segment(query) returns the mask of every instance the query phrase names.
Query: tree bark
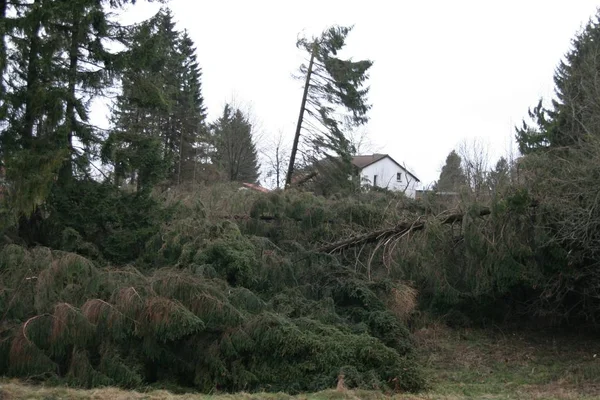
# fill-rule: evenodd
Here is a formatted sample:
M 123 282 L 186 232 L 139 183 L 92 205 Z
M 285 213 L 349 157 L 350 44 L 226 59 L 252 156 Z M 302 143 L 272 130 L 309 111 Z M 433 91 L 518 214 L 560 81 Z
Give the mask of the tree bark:
M 65 140 L 62 144 L 67 150 L 68 158 L 60 169 L 60 178 L 62 182 L 70 179 L 73 173 L 72 162 L 72 142 L 73 134 L 76 129 L 77 122 L 76 113 L 76 91 L 79 56 L 80 26 L 79 16 L 76 13 L 72 21 L 71 34 L 71 40 L 69 49 L 68 90 L 68 96 L 66 104 L 66 122 L 67 126 L 66 133 L 66 137 L 60 139 Z
M 181 171 L 183 155 L 183 129 L 180 133 L 179 153 L 179 159 L 177 175 L 177 186 L 181 185 Z
M 28 56 L 26 93 L 24 117 L 23 142 L 25 148 L 30 148 L 33 135 L 33 130 L 36 118 L 35 105 L 37 98 L 37 92 L 39 84 L 38 60 L 40 43 L 39 32 L 41 28 L 41 21 L 39 16 L 29 36 L 30 43 Z M 41 7 L 41 0 L 35 0 L 31 12 L 34 13 Z
M 301 131 L 302 125 L 308 94 L 313 67 L 316 49 L 316 44 L 315 44 L 311 53 L 305 84 L 303 96 L 298 120 L 293 144 L 290 159 L 289 165 L 286 178 L 286 188 L 290 186 L 292 182 L 292 176 L 294 171 L 294 167 Z
M 6 56 L 7 58 L 6 49 L 6 44 L 5 40 L 6 32 L 6 18 L 7 4 L 7 0 L 0 0 L 0 32 L 2 32 L 2 36 L 0 39 L 0 71 L 3 76 L 6 66 Z M 4 86 L 2 82 L 2 93 Z

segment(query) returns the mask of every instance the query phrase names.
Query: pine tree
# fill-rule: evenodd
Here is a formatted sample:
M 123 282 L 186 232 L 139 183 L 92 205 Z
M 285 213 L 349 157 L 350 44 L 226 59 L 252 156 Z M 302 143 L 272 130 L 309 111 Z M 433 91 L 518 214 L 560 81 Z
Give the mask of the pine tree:
M 597 76 L 600 65 L 598 57 L 600 53 L 600 14 L 597 14 L 573 40 L 571 49 L 559 64 L 554 75 L 555 91 L 556 96 L 550 108 L 545 108 L 541 99 L 536 107 L 529 111 L 529 117 L 533 120 L 533 124 L 528 124 L 524 121 L 522 127 L 517 130 L 517 139 L 520 151 L 525 154 L 549 147 L 553 148 L 583 144 L 590 135 L 597 135 L 600 130 L 600 102 L 598 102 L 598 93 L 600 85 L 597 80 Z
M 224 170 L 229 181 L 248 182 L 253 183 L 257 182 L 259 175 L 258 155 L 252 135 L 252 126 L 242 111 L 227 104 L 224 108 L 222 116 L 212 125 L 212 134 L 216 151 L 215 158 L 217 164 Z
M 446 162 L 442 169 L 439 179 L 436 184 L 436 190 L 442 192 L 451 191 L 456 191 L 468 183 L 461 165 L 461 157 L 453 149 L 446 158 Z
M 309 157 L 308 162 L 313 163 L 324 155 L 329 158 L 336 158 L 341 161 L 340 166 L 350 168 L 351 144 L 343 132 L 343 124 L 355 127 L 366 123 L 368 119 L 366 115 L 370 107 L 365 100 L 369 89 L 362 86 L 368 78 L 367 72 L 372 65 L 372 61 L 366 60 L 356 61 L 339 59 L 336 54 L 345 46 L 345 40 L 352 27 L 344 27 L 334 26 L 324 31 L 320 37 L 309 39 L 301 38 L 296 45 L 307 52 L 309 56 L 308 66 L 302 65 L 300 71 L 305 82 L 304 91 L 286 179 L 286 186 L 291 184 L 301 137 L 303 137 L 303 153 Z M 344 108 L 348 114 L 341 114 Z

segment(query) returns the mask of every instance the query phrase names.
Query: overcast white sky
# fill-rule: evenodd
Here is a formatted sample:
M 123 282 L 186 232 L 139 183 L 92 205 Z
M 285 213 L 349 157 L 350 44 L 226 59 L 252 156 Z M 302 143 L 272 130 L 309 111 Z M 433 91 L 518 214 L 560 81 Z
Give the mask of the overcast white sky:
M 424 184 L 436 180 L 447 154 L 465 138 L 482 137 L 489 145 L 494 158 L 507 153 L 514 136 L 514 125 L 518 124 L 540 97 L 550 98 L 553 90 L 552 78 L 555 66 L 569 48 L 572 37 L 596 11 L 597 2 L 589 0 L 517 0 L 491 1 L 471 0 L 403 1 L 305 0 L 301 2 L 256 0 L 171 0 L 169 4 L 180 29 L 187 29 L 197 46 L 198 59 L 203 71 L 203 93 L 211 120 L 218 116 L 224 103 L 233 97 L 250 104 L 268 136 L 282 129 L 291 141 L 302 94 L 301 83 L 291 77 L 303 60 L 303 54 L 294 47 L 298 33 L 317 34 L 331 24 L 354 24 L 345 53 L 356 59 L 367 58 L 375 61 L 370 73 L 370 101 L 373 105 L 367 130 L 378 149 L 410 167 Z M 123 18 L 130 22 L 148 17 L 160 7 L 156 4 L 140 3 L 127 11 Z

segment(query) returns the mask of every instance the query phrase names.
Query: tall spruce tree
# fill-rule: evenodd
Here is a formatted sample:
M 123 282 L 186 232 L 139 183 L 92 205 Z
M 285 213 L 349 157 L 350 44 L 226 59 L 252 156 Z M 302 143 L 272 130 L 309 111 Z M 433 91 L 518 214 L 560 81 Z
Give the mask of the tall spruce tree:
M 113 181 L 118 186 L 123 183 L 131 183 L 139 189 L 150 187 L 166 176 L 167 171 L 162 134 L 163 121 L 168 117 L 169 106 L 168 85 L 165 81 L 165 72 L 170 51 L 175 45 L 175 37 L 169 24 L 162 23 L 163 18 L 170 20 L 170 16 L 161 10 L 156 16 L 134 28 L 129 38 L 129 49 L 126 55 L 121 76 L 121 93 L 117 98 L 112 117 L 114 126 L 102 150 L 103 162 L 113 164 Z
M 537 106 L 529 111 L 529 117 L 533 120 L 533 124 L 523 123 L 522 127 L 517 130 L 517 139 L 520 151 L 525 154 L 550 147 L 562 147 L 583 144 L 590 135 L 599 135 L 600 129 L 600 103 L 597 98 L 600 87 L 597 77 L 600 66 L 600 14 L 597 14 L 573 40 L 571 49 L 559 64 L 554 75 L 555 91 L 556 98 L 552 100 L 551 108 L 545 108 L 541 99 Z
M 366 115 L 370 107 L 366 99 L 368 88 L 362 87 L 368 78 L 368 71 L 372 64 L 370 60 L 355 61 L 338 58 L 337 54 L 345 45 L 346 37 L 353 27 L 343 27 L 335 26 L 326 30 L 318 37 L 310 39 L 301 38 L 296 45 L 306 51 L 309 57 L 308 65 L 302 65 L 300 69 L 301 74 L 300 79 L 304 79 L 305 85 L 285 185 L 291 185 L 299 148 L 303 146 L 302 153 L 308 157 L 308 162 L 313 163 L 323 156 L 341 162 L 340 166 L 350 167 L 351 144 L 343 132 L 343 124 L 355 127 L 366 123 L 368 119 Z M 303 138 L 303 143 L 299 142 Z
M 89 123 L 88 115 L 90 103 L 112 84 L 111 76 L 115 54 L 108 51 L 108 45 L 118 38 L 120 27 L 110 9 L 121 6 L 129 1 L 101 0 L 23 0 L 0 5 L 0 11 L 5 11 L 0 30 L 5 41 L 6 61 L 4 74 L 7 85 L 2 98 L 5 124 L 1 136 L 2 159 L 6 167 L 6 173 L 11 189 L 10 200 L 16 212 L 28 214 L 44 201 L 54 185 L 69 182 L 73 176 L 88 177 L 91 163 L 103 138 L 101 132 Z
M 119 97 L 113 111 L 114 130 L 110 135 L 103 150 L 104 160 L 114 165 L 114 181 L 118 184 L 125 180 L 135 183 L 138 189 L 155 183 L 163 177 L 176 184 L 195 179 L 196 165 L 199 154 L 198 145 L 206 135 L 205 123 L 206 113 L 201 92 L 201 71 L 197 61 L 193 42 L 187 33 L 181 33 L 176 30 L 171 11 L 163 8 L 156 16 L 135 28 L 130 39 L 131 46 L 122 76 L 122 93 Z
M 224 108 L 222 116 L 212 125 L 212 135 L 216 152 L 215 157 L 215 161 L 225 173 L 228 180 L 233 181 L 254 183 L 258 181 L 259 174 L 258 153 L 252 135 L 252 126 L 247 117 L 242 111 L 227 104 Z
M 180 38 L 178 50 L 181 61 L 178 73 L 180 84 L 180 91 L 177 96 L 174 117 L 178 124 L 177 131 L 179 135 L 177 165 L 172 178 L 179 183 L 195 181 L 198 173 L 198 159 L 205 155 L 200 144 L 206 140 L 207 130 L 205 126 L 206 110 L 201 90 L 201 79 L 202 73 L 196 57 L 196 49 L 192 40 L 185 30 Z
M 57 64 L 53 58 L 64 48 L 62 41 L 55 35 L 41 36 L 42 28 L 52 25 L 52 14 L 56 11 L 56 3 L 49 1 L 35 0 L 14 5 L 10 12 L 17 15 L 18 22 L 10 29 L 6 26 L 7 18 L 3 27 L 8 40 L 7 46 L 8 54 L 5 74 L 7 85 L 3 100 L 6 112 L 3 129 L 1 133 L 1 156 L 5 167 L 6 177 L 11 189 L 7 199 L 17 215 L 23 214 L 30 215 L 47 196 L 53 183 L 53 178 L 62 164 L 65 153 L 60 151 L 53 137 L 63 121 L 64 108 L 60 101 L 64 94 L 59 77 Z

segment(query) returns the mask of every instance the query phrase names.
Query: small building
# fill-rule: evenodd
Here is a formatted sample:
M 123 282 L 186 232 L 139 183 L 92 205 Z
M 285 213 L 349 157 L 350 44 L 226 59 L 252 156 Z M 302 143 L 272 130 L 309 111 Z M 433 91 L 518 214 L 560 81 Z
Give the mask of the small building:
M 352 164 L 357 168 L 362 184 L 386 189 L 398 192 L 404 192 L 407 197 L 415 199 L 416 195 L 416 191 L 420 184 L 420 180 L 411 172 L 400 164 L 387 154 L 374 154 L 370 155 L 357 155 L 352 158 Z

